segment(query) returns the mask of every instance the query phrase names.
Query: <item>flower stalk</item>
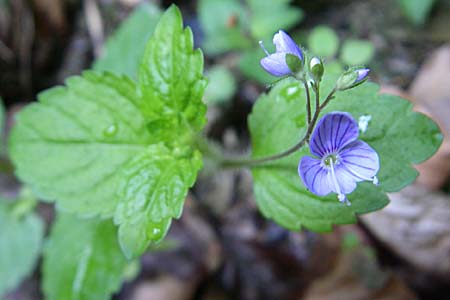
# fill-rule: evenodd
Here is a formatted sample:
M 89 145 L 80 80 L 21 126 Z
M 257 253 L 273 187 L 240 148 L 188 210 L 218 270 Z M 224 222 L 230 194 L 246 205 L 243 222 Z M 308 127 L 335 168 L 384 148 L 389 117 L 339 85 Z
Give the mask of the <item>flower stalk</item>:
M 277 154 L 259 158 L 239 157 L 224 157 L 218 161 L 218 165 L 223 168 L 232 168 L 249 167 L 253 167 L 281 159 L 290 155 L 303 147 L 307 143 L 309 142 L 309 139 L 314 129 L 316 123 L 321 112 L 334 96 L 336 90 L 334 89 L 329 93 L 322 105 L 320 105 L 320 101 L 319 86 L 315 85 L 313 89 L 315 93 L 315 110 L 311 120 L 308 124 L 307 130 L 304 136 L 300 139 L 298 143 L 286 150 Z

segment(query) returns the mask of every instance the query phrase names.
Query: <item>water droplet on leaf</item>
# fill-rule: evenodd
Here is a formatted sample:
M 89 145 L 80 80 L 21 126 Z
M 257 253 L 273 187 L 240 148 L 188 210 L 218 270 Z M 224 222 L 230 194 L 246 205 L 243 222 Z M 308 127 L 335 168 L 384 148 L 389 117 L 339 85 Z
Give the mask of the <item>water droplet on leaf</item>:
M 118 128 L 117 124 L 112 124 L 108 126 L 103 132 L 104 136 L 108 137 L 112 137 L 117 134 Z
M 151 234 L 153 238 L 159 238 L 159 237 L 161 234 L 161 229 L 156 227 L 154 229 L 153 227 Z

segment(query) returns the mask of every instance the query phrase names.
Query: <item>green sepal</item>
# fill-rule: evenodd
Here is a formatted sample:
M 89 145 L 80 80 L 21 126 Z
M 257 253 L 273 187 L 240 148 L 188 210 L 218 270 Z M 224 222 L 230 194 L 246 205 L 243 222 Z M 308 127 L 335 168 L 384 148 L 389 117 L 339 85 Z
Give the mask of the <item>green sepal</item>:
M 302 70 L 303 66 L 303 62 L 298 56 L 288 53 L 285 55 L 285 59 L 286 63 L 291 71 L 292 72 L 295 74 Z

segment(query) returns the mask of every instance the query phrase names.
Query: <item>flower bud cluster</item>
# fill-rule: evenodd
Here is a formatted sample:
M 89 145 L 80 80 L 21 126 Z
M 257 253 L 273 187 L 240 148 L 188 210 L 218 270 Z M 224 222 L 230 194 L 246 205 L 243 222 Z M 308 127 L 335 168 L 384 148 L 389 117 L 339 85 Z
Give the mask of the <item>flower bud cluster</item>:
M 270 54 L 264 46 L 261 40 L 260 45 L 266 54 L 267 56 L 260 60 L 261 66 L 270 74 L 278 77 L 293 76 L 303 80 L 305 79 L 305 73 L 304 69 L 305 61 L 305 56 L 302 50 L 286 32 L 280 30 L 273 36 L 273 42 L 276 48 L 275 53 Z M 355 68 L 344 72 L 337 80 L 335 90 L 341 91 L 353 88 L 365 82 L 368 77 L 369 69 L 365 68 Z M 321 81 L 324 74 L 324 65 L 321 59 L 317 57 L 312 57 L 309 62 L 309 75 L 316 85 Z

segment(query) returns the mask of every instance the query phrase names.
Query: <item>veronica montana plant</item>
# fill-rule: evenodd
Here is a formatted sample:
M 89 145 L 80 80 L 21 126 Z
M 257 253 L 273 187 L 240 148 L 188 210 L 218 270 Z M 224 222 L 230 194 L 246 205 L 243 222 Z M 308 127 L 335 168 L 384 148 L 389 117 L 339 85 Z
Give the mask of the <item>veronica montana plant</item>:
M 442 137 L 436 124 L 423 115 L 412 111 L 410 103 L 396 96 L 380 94 L 377 84 L 367 82 L 369 68 L 351 68 L 340 75 L 327 72 L 327 66 L 320 57 L 307 56 L 286 32 L 280 30 L 272 37 L 276 50 L 272 55 L 262 46 L 267 55 L 259 62 L 265 71 L 280 78 L 269 91 L 258 98 L 248 118 L 251 147 L 251 155 L 237 156 L 230 155 L 210 142 L 202 131 L 206 123 L 206 106 L 202 96 L 208 81 L 203 76 L 204 57 L 200 49 L 194 49 L 192 30 L 184 27 L 180 11 L 172 5 L 161 17 L 139 60 L 138 67 L 124 69 L 120 65 L 104 69 L 109 63 L 123 62 L 129 53 L 107 49 L 125 56 L 118 59 L 109 59 L 80 75 L 68 78 L 64 86 L 55 87 L 41 93 L 36 101 L 19 112 L 9 140 L 9 152 L 18 177 L 43 200 L 56 203 L 57 217 L 46 244 L 43 261 L 44 291 L 47 300 L 76 299 L 104 300 L 119 288 L 125 268 L 131 259 L 138 257 L 165 237 L 173 222 L 181 216 L 186 197 L 204 163 L 208 163 L 212 170 L 230 168 L 248 168 L 252 171 L 254 196 L 259 210 L 266 217 L 291 230 L 309 229 L 320 232 L 333 230 L 333 225 L 355 223 L 357 215 L 381 209 L 390 202 L 385 193 L 397 191 L 416 180 L 417 171 L 411 166 L 430 157 L 440 145 Z M 366 121 L 364 130 L 359 133 L 356 119 Z M 96 292 L 88 289 L 94 286 L 101 287 Z

